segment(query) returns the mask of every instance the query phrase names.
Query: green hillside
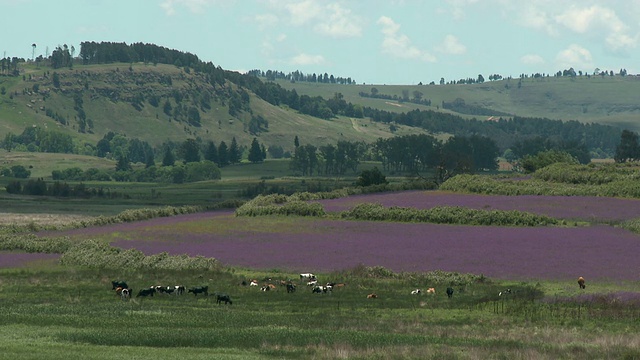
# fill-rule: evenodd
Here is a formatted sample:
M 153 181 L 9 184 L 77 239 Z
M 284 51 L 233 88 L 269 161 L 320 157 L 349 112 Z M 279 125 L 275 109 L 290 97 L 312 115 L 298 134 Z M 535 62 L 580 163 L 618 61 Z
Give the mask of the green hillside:
M 388 111 L 401 112 L 417 109 L 426 109 L 450 112 L 441 108 L 442 101 L 451 102 L 459 98 L 464 100 L 466 104 L 524 117 L 538 117 L 559 120 L 577 120 L 583 122 L 591 122 L 622 127 L 640 132 L 640 105 L 637 100 L 637 95 L 640 91 L 640 76 L 617 76 L 595 76 L 524 78 L 518 87 L 520 79 L 510 79 L 473 84 L 423 85 L 380 85 L 374 84 L 346 85 L 302 82 L 276 81 L 283 87 L 289 90 L 295 89 L 298 93 L 328 98 L 333 97 L 335 93 L 341 93 L 346 101 Z M 359 92 L 370 93 L 372 88 L 376 88 L 380 94 L 402 96 L 403 91 L 408 91 L 411 98 L 415 90 L 423 93 L 422 98 L 431 100 L 431 106 L 427 106 L 390 100 L 360 97 Z M 485 119 L 490 116 L 475 116 L 479 119 Z M 473 115 L 458 114 L 467 117 Z
M 346 117 L 338 117 L 328 120 L 302 114 L 283 106 L 274 106 L 228 81 L 222 86 L 211 85 L 204 75 L 188 69 L 164 64 L 120 64 L 102 65 L 74 65 L 72 69 L 64 68 L 54 70 L 48 67 L 37 67 L 32 64 L 23 64 L 21 76 L 15 77 L 0 77 L 0 87 L 5 87 L 5 94 L 0 96 L 0 136 L 4 137 L 7 133 L 20 134 L 25 127 L 40 126 L 70 134 L 79 141 L 94 144 L 110 131 L 147 141 L 155 147 L 168 140 L 175 141 L 198 137 L 204 140 L 227 141 L 236 136 L 238 144 L 248 146 L 255 135 L 264 146 L 280 145 L 286 150 L 293 150 L 293 140 L 297 135 L 302 142 L 317 145 L 335 143 L 340 140 L 374 142 L 377 138 L 423 132 L 413 128 L 399 126 L 393 134 L 387 125 Z M 230 116 L 230 104 L 239 94 L 248 96 L 248 106 Z M 255 116 L 262 116 L 269 123 L 259 133 L 249 132 L 249 121 Z M 181 107 L 185 110 L 178 116 L 165 112 L 163 105 L 168 102 L 172 108 Z M 81 128 L 79 102 L 86 117 L 84 133 Z M 193 123 L 190 118 L 192 109 L 197 109 L 198 123 Z

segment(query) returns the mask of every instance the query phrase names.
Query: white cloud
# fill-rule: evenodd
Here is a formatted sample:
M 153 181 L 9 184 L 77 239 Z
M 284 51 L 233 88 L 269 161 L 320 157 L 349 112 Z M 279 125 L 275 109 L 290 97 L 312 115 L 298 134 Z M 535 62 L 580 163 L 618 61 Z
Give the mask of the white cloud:
M 343 7 L 338 3 L 328 4 L 326 8 L 329 12 L 328 16 L 321 17 L 326 21 L 320 23 L 314 28 L 317 32 L 334 37 L 357 37 L 362 35 L 362 29 L 359 18 L 351 15 L 351 10 Z
M 285 4 L 285 8 L 289 13 L 293 24 L 298 26 L 303 25 L 322 14 L 321 8 L 316 1 L 310 0 L 306 0 L 299 2 Z M 279 4 L 274 4 L 277 6 Z
M 618 16 L 614 10 L 604 7 L 596 5 L 588 7 L 571 7 L 561 14 L 555 17 L 556 21 L 570 30 L 578 34 L 586 35 L 592 38 L 603 39 L 608 49 L 615 52 L 624 51 L 636 47 L 638 41 L 638 37 L 629 35 L 629 27 Z
M 529 54 L 522 56 L 520 59 L 521 63 L 525 64 L 526 65 L 540 65 L 545 63 L 545 61 L 540 55 L 534 54 Z
M 451 6 L 449 11 L 454 20 L 463 20 L 466 16 L 466 11 L 470 5 L 478 2 L 480 0 L 447 0 L 447 3 Z
M 384 36 L 382 44 L 382 52 L 395 57 L 410 59 L 417 59 L 429 62 L 434 62 L 437 60 L 435 56 L 412 45 L 411 40 L 406 35 L 399 32 L 401 26 L 395 22 L 390 18 L 382 15 L 377 22 L 382 27 L 381 31 Z
M 575 69 L 589 69 L 594 67 L 592 56 L 590 52 L 586 49 L 576 44 L 571 44 L 567 49 L 563 50 L 557 54 L 556 59 L 557 64 L 559 68 L 566 69 L 572 67 Z
M 325 60 L 323 56 L 319 55 L 311 55 L 303 53 L 297 55 L 290 60 L 290 64 L 293 65 L 316 65 L 325 63 Z
M 458 39 L 454 35 L 446 35 L 443 41 L 436 49 L 440 52 L 447 54 L 454 55 L 461 55 L 466 53 L 466 46 L 460 43 Z
M 258 14 L 253 17 L 253 19 L 258 26 L 258 28 L 262 30 L 273 27 L 278 23 L 278 18 L 276 15 L 272 14 Z
M 294 26 L 308 26 L 313 29 L 316 33 L 323 35 L 337 38 L 346 37 L 357 37 L 362 36 L 362 25 L 364 21 L 360 16 L 353 14 L 351 9 L 338 2 L 333 2 L 327 3 L 314 0 L 293 1 L 281 0 L 271 0 L 266 3 L 275 11 L 280 11 L 285 10 L 290 22 Z
M 515 14 L 519 14 L 519 23 L 527 27 L 542 31 L 552 36 L 557 35 L 557 30 L 555 26 L 555 22 L 547 11 L 548 7 L 541 7 L 536 3 L 522 6 Z
M 224 4 L 229 5 L 229 1 L 217 0 L 165 0 L 160 3 L 160 7 L 164 9 L 167 15 L 171 16 L 171 15 L 175 14 L 177 7 L 186 7 L 189 11 L 193 13 L 198 14 L 203 12 L 207 6 L 215 4 Z

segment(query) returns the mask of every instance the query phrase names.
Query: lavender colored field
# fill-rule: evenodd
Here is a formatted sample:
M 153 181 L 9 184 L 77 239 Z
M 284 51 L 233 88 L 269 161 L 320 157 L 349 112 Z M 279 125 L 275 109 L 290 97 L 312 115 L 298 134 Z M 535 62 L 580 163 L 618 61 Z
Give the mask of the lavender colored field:
M 51 254 L 29 253 L 0 252 L 0 268 L 14 268 L 19 267 L 26 266 L 34 262 L 36 262 L 59 259 L 60 255 L 58 254 Z
M 387 267 L 395 271 L 423 271 L 440 270 L 480 274 L 499 279 L 571 279 L 582 276 L 592 279 L 637 280 L 640 276 L 640 266 L 637 260 L 637 250 L 640 243 L 640 237 L 623 229 L 603 225 L 588 227 L 560 228 L 528 228 L 476 227 L 410 223 L 364 222 L 281 217 L 236 218 L 229 212 L 212 212 L 66 232 L 68 235 L 110 238 L 113 245 L 127 249 L 136 248 L 148 255 L 166 251 L 171 254 L 212 257 L 228 265 L 252 268 L 326 272 L 351 268 L 359 264 Z
M 577 196 L 573 197 L 563 196 L 535 196 L 531 195 L 513 196 L 466 194 L 450 193 L 439 191 L 407 191 L 401 192 L 361 195 L 344 198 L 318 201 L 324 205 L 326 211 L 338 211 L 347 210 L 362 202 L 378 203 L 387 206 L 412 207 L 422 209 L 426 209 L 438 206 L 460 206 L 477 209 L 498 210 L 519 210 L 558 218 L 571 219 L 582 219 L 592 221 L 613 221 L 626 220 L 640 217 L 640 199 L 621 199 L 617 198 Z

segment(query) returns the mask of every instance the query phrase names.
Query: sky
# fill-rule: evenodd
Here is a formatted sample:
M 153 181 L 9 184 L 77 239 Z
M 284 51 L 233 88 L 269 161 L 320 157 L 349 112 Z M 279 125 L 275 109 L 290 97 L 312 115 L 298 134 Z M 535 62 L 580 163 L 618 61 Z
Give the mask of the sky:
M 302 0 L 0 0 L 0 17 L 3 31 L 0 37 L 0 56 L 32 58 L 33 54 L 44 56 L 63 44 L 76 48 L 76 57 L 83 41 L 137 42 L 150 43 L 194 54 L 204 61 L 229 70 L 244 72 L 253 69 L 325 74 L 354 79 L 359 84 L 404 85 L 475 78 L 480 74 L 486 79 L 492 74 L 517 77 L 521 74 L 552 73 L 573 67 L 577 72 L 592 73 L 597 69 L 618 71 L 625 68 L 630 75 L 640 73 L 640 0 Z

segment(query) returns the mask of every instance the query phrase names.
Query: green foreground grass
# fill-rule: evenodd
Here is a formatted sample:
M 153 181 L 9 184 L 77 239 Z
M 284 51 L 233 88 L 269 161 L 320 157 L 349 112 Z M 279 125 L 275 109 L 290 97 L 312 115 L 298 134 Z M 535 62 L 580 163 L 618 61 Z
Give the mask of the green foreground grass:
M 319 275 L 321 280 L 346 282 L 346 286 L 327 294 L 314 294 L 302 283 L 294 294 L 279 286 L 271 292 L 262 292 L 257 287 L 240 286 L 241 281 L 257 277 L 262 284 L 292 277 L 297 284 L 296 275 L 273 271 L 269 273 L 240 269 L 210 272 L 81 269 L 50 264 L 42 264 L 29 268 L 0 270 L 0 346 L 3 357 L 17 359 L 66 359 L 75 355 L 85 359 L 190 358 L 256 359 L 263 358 L 458 359 L 493 358 L 526 359 L 536 358 L 559 359 L 640 358 L 640 308 L 598 303 L 579 306 L 572 303 L 549 305 L 529 297 L 549 290 L 569 297 L 578 293 L 577 283 L 545 283 L 539 284 L 479 282 L 458 286 L 452 300 L 443 293 L 448 284 L 422 282 L 425 277 L 373 278 L 356 270 Z M 210 286 L 210 296 L 158 296 L 122 301 L 111 289 L 110 280 L 125 279 L 134 290 L 154 285 Z M 229 293 L 234 305 L 216 305 L 214 291 Z M 436 296 L 408 294 L 413 288 L 436 286 Z M 507 300 L 496 295 L 507 286 L 517 294 Z M 596 293 L 607 288 L 607 284 L 591 284 L 589 292 Z M 366 299 L 372 291 L 378 295 L 378 299 Z M 628 284 L 629 289 L 637 288 L 638 284 Z

